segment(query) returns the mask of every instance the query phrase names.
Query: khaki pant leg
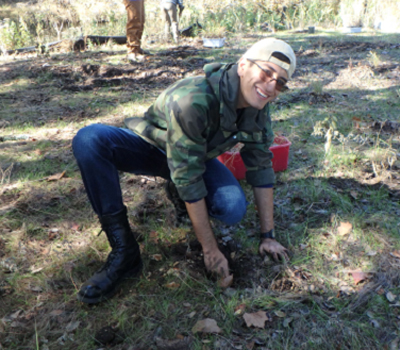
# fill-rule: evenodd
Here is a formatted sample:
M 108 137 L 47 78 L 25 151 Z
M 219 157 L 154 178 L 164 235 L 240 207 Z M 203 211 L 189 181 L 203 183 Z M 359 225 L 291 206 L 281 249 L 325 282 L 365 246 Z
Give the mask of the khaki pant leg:
M 143 32 L 145 20 L 144 4 L 144 0 L 124 0 L 124 4 L 126 8 L 128 17 L 127 22 L 126 30 L 127 34 L 127 44 L 128 52 L 139 53 L 141 44 L 141 39 Z
M 177 5 L 173 4 L 171 5 L 173 5 L 171 9 L 169 11 L 169 15 L 171 19 L 171 29 L 173 36 L 175 42 L 178 42 L 179 38 L 178 20 L 177 9 Z
M 169 15 L 169 7 L 170 3 L 162 3 L 161 5 L 161 9 L 162 17 L 164 25 L 164 34 L 166 39 L 170 38 L 169 37 L 170 28 L 171 24 L 171 19 Z

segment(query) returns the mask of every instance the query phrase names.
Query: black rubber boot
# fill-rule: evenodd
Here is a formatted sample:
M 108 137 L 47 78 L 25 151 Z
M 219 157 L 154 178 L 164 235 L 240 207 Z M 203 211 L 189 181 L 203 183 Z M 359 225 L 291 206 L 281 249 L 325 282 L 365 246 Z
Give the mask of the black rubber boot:
M 190 218 L 189 217 L 185 203 L 180 197 L 177 190 L 175 185 L 171 180 L 167 180 L 164 187 L 166 192 L 167 197 L 173 204 L 175 208 L 177 225 L 178 224 L 182 223 L 185 221 Z
M 79 301 L 90 304 L 98 303 L 111 297 L 116 293 L 118 285 L 126 278 L 135 276 L 142 270 L 142 263 L 138 244 L 132 233 L 127 217 L 127 211 L 125 207 L 121 211 L 115 214 L 102 216 L 100 220 L 103 230 L 106 234 L 112 249 L 105 264 L 86 282 L 82 286 L 77 296 Z

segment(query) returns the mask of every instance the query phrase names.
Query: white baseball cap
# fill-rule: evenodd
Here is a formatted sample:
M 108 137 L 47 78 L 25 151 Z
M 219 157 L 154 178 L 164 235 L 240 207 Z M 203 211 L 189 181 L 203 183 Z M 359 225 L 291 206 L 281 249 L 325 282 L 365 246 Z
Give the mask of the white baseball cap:
M 276 64 L 287 72 L 289 79 L 291 78 L 295 70 L 296 66 L 296 57 L 293 50 L 290 45 L 283 41 L 278 39 L 272 38 L 267 38 L 257 42 L 250 47 L 244 54 L 241 58 L 246 58 L 258 61 L 262 61 L 269 62 Z M 280 53 L 289 58 L 290 64 L 283 61 L 276 57 L 274 57 L 274 53 Z

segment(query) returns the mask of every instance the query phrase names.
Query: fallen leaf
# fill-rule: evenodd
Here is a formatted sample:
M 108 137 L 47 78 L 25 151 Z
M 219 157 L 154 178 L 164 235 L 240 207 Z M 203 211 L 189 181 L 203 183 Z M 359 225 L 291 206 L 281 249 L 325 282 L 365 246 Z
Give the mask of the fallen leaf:
M 218 282 L 218 286 L 223 289 L 225 289 L 231 286 L 233 282 L 233 275 L 230 275 L 224 278 L 219 280 Z
M 206 318 L 206 319 L 198 321 L 194 326 L 192 329 L 193 334 L 194 333 L 221 333 L 222 331 L 218 326 L 216 321 L 214 319 Z
M 235 315 L 239 315 L 243 314 L 246 307 L 246 304 L 242 304 L 238 305 L 235 309 L 234 315 L 235 313 Z
M 63 267 L 64 271 L 68 272 L 72 272 L 72 271 L 75 266 L 76 265 L 72 262 L 68 262 L 64 264 Z
M 360 270 L 356 270 L 352 271 L 347 272 L 352 275 L 354 282 L 356 285 L 361 282 L 368 278 L 368 277 L 367 273 L 363 272 Z
M 47 181 L 57 181 L 64 177 L 64 176 L 66 172 L 65 169 L 62 173 L 58 173 L 50 176 L 47 178 Z
M 397 296 L 392 293 L 390 291 L 386 293 L 386 297 L 389 302 L 392 303 L 394 302 L 397 297 Z
M 23 310 L 17 310 L 17 311 L 13 313 L 8 317 L 12 319 L 17 319 L 20 315 L 21 314 L 23 313 Z
M 58 234 L 57 232 L 49 231 L 48 235 L 48 239 L 51 241 L 57 238 Z
M 196 311 L 191 312 L 190 315 L 189 313 L 187 317 L 189 318 L 193 318 L 196 314 Z
M 151 242 L 158 243 L 158 233 L 155 231 L 151 231 L 149 235 L 149 239 Z
M 178 275 L 180 275 L 180 271 L 181 271 L 179 268 L 175 267 L 174 268 L 170 268 L 166 273 L 166 275 L 180 276 Z
M 353 123 L 353 127 L 357 129 L 361 128 L 360 127 L 361 121 L 361 119 L 357 117 L 353 117 L 352 119 Z
M 172 282 L 165 284 L 165 287 L 171 289 L 176 289 L 180 287 L 180 284 L 175 282 Z
M 358 193 L 355 191 L 351 191 L 350 193 L 351 197 L 355 198 L 353 199 L 358 199 Z
M 54 310 L 48 315 L 53 316 L 58 316 L 62 314 L 64 312 L 61 310 Z
M 160 254 L 153 254 L 155 255 L 151 255 L 150 258 L 153 260 L 157 261 L 161 261 L 162 259 L 162 255 Z
M 43 271 L 43 267 L 35 268 L 33 265 L 31 268 L 31 273 L 34 274 L 35 274 L 41 271 L 42 269 Z
M 72 332 L 78 328 L 80 324 L 80 321 L 74 321 L 76 322 L 71 322 L 66 326 L 66 330 L 68 333 Z
M 378 295 L 380 295 L 384 294 L 384 289 L 382 288 L 380 288 L 376 291 Z
M 287 314 L 279 310 L 278 310 L 274 312 L 276 316 L 281 317 L 279 318 L 284 318 L 286 315 Z
M 379 322 L 377 320 L 373 319 L 371 319 L 370 322 L 373 326 L 375 328 L 379 328 L 380 326 Z
M 243 317 L 246 323 L 247 327 L 249 327 L 253 326 L 257 328 L 264 328 L 265 326 L 265 322 L 270 319 L 269 318 L 266 313 L 265 311 L 259 311 L 255 313 L 244 313 Z
M 253 342 L 252 340 L 251 342 L 246 344 L 246 349 L 248 350 L 252 350 L 254 348 L 255 344 L 254 340 Z
M 400 259 L 400 251 L 398 250 L 394 251 L 389 254 L 392 256 Z
M 78 224 L 74 223 L 71 225 L 71 229 L 75 231 L 80 231 L 80 226 Z
M 349 222 L 340 222 L 340 224 L 338 228 L 337 229 L 337 233 L 341 236 L 343 236 L 350 233 L 352 229 L 352 224 Z
M 292 322 L 293 318 L 289 317 L 290 318 L 285 318 L 284 322 L 283 320 L 283 326 L 286 328 L 290 326 L 288 325 Z
M 192 339 L 188 337 L 184 337 L 181 339 L 174 339 L 170 340 L 159 338 L 161 337 L 156 337 L 155 340 L 157 347 L 157 349 L 169 350 L 184 349 L 189 349 L 189 347 L 192 341 Z

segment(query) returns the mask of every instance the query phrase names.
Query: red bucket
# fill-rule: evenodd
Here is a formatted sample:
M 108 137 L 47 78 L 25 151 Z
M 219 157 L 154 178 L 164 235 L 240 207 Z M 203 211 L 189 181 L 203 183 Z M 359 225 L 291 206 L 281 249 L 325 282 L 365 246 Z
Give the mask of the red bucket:
M 280 136 L 275 137 L 273 145 L 270 148 L 274 156 L 272 160 L 273 169 L 276 172 L 287 170 L 289 154 L 289 150 L 291 143 L 286 137 Z M 228 151 L 217 157 L 219 158 L 217 159 L 226 166 L 232 172 L 236 179 L 240 180 L 245 178 L 246 169 L 242 159 L 239 152 Z

